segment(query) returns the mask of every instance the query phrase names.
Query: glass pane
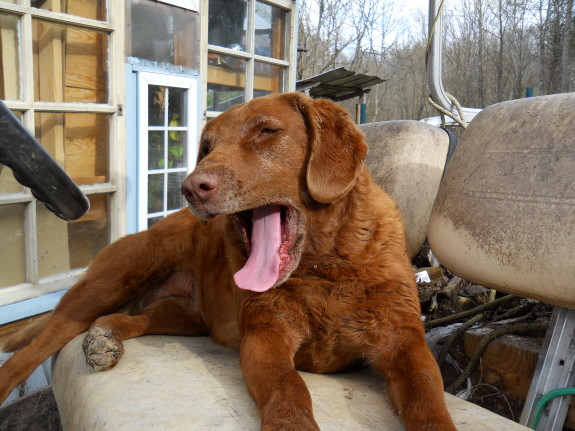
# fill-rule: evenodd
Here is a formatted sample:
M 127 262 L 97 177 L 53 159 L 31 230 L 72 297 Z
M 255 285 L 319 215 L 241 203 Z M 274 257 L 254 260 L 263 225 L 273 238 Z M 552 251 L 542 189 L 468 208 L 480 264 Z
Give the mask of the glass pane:
M 26 259 L 24 241 L 25 237 L 24 232 L 24 225 L 25 205 L 0 205 L 0 287 L 4 287 L 18 284 L 26 282 L 26 272 L 25 263 Z
M 60 219 L 52 213 L 42 204 L 38 202 L 37 209 L 37 219 L 38 269 L 40 278 L 60 273 L 70 269 L 70 257 L 68 227 L 67 222 Z
M 153 217 L 148 219 L 148 222 L 147 227 L 149 228 L 158 222 L 163 219 L 163 216 L 159 216 L 161 217 Z
M 17 16 L 8 14 L 0 13 L 0 99 L 7 100 L 17 100 L 21 98 L 20 91 L 20 67 L 19 50 L 18 41 L 20 40 L 19 29 L 19 20 Z
M 106 9 L 106 0 L 76 0 L 72 1 L 66 0 L 54 0 L 50 1 L 32 0 L 31 5 L 35 7 L 52 11 L 57 12 L 65 13 L 82 17 L 103 21 L 107 20 Z
M 245 102 L 245 63 L 242 59 L 236 66 L 236 69 L 232 69 L 223 64 L 219 65 L 208 65 L 207 104 L 207 109 L 213 111 L 224 111 L 233 106 Z M 212 53 L 211 55 L 219 56 Z
M 90 210 L 83 216 L 79 219 L 68 223 L 68 230 L 70 257 L 70 268 L 81 268 L 89 265 L 100 251 L 109 244 L 110 232 L 110 222 L 108 200 L 108 196 L 104 194 L 89 196 L 90 202 Z
M 169 137 L 168 142 L 168 168 L 179 168 L 187 166 L 186 162 L 187 158 L 187 132 L 181 131 L 169 131 L 168 134 Z
M 69 102 L 106 103 L 108 99 L 108 51 L 107 36 L 103 33 L 33 19 L 33 47 L 35 100 L 50 102 Z
M 187 90 L 182 88 L 174 87 L 169 87 L 169 108 L 168 110 L 169 126 L 187 126 L 186 121 L 186 98 Z
M 150 131 L 148 137 L 148 170 L 159 169 L 165 169 L 164 156 L 164 131 Z
M 167 92 L 167 88 L 163 86 L 149 85 L 148 90 L 148 126 L 165 126 L 165 104 L 166 102 L 165 97 Z
M 108 202 L 108 195 L 91 195 L 90 200 L 90 210 L 79 219 L 71 222 L 66 222 L 56 217 L 41 204 L 37 206 L 38 263 L 40 278 L 89 265 L 98 252 L 102 250 L 109 242 L 109 232 L 110 226 Z
M 175 173 L 168 173 L 168 187 L 167 206 L 167 210 L 173 210 L 182 208 L 186 205 L 186 201 L 181 192 L 181 185 L 187 176 L 187 172 L 179 172 Z
M 35 135 L 40 142 L 76 183 L 88 185 L 109 182 L 109 118 L 108 114 L 78 113 L 35 113 Z
M 23 186 L 19 184 L 17 180 L 15 179 L 11 169 L 5 166 L 0 165 L 0 194 L 5 193 L 15 193 L 23 191 Z
M 24 188 L 15 178 L 10 168 L 4 166 L 4 168 L 0 163 L 0 194 L 5 193 L 13 193 L 22 192 Z M 21 121 L 22 117 L 22 113 L 17 111 L 12 111 L 15 116 Z
M 281 92 L 283 91 L 284 69 L 283 67 L 255 61 L 254 64 L 255 77 L 254 82 L 254 97 L 260 97 L 272 93 Z
M 208 44 L 220 46 L 242 51 L 246 51 L 247 5 L 247 0 L 209 0 Z
M 147 0 L 131 0 L 129 7 L 131 11 L 128 15 L 127 26 L 128 44 L 126 50 L 126 54 L 133 57 L 181 66 L 187 69 L 199 69 L 199 38 L 200 18 L 198 13 L 180 8 Z
M 285 59 L 285 46 L 286 12 L 278 7 L 257 1 L 256 4 L 256 13 L 255 26 L 256 26 L 254 54 L 280 59 Z
M 153 213 L 160 212 L 164 210 L 164 174 L 152 174 L 148 176 L 148 213 Z

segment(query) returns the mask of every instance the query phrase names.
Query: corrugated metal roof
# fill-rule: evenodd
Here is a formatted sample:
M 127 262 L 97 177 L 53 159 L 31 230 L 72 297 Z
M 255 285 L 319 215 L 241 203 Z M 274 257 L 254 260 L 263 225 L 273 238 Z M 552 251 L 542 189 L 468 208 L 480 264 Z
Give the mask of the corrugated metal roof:
M 327 98 L 336 101 L 341 101 L 360 96 L 370 91 L 369 87 L 383 82 L 387 80 L 378 77 L 358 74 L 341 67 L 306 79 L 296 82 L 296 90 L 305 92 L 315 98 Z

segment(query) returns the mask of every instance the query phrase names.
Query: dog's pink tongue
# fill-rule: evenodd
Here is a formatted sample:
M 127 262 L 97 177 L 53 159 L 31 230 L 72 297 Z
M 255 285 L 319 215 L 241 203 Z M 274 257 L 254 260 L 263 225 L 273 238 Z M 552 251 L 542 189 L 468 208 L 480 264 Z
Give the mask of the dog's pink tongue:
M 279 250 L 281 243 L 281 224 L 280 207 L 277 205 L 270 205 L 259 208 L 253 210 L 253 222 L 251 242 L 251 253 L 244 267 L 233 276 L 236 283 L 240 288 L 260 292 L 268 290 L 277 282 L 279 275 L 279 267 L 280 263 Z

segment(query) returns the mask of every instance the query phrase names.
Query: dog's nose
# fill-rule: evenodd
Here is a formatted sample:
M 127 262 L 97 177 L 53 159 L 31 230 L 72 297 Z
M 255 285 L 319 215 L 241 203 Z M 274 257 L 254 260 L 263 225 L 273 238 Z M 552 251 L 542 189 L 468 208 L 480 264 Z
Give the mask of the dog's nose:
M 219 176 L 213 173 L 205 172 L 199 172 L 197 173 L 193 173 L 183 182 L 181 190 L 183 195 L 187 198 L 194 196 L 201 201 L 206 201 L 213 197 L 217 191 L 219 184 Z

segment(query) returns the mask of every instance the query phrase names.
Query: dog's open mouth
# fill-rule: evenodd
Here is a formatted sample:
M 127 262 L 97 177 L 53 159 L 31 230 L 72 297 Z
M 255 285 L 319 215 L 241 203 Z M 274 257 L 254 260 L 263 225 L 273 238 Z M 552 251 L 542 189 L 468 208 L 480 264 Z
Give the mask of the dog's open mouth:
M 265 291 L 284 281 L 291 273 L 299 261 L 299 254 L 297 250 L 299 218 L 296 210 L 287 206 L 273 204 L 234 214 L 233 217 L 241 232 L 248 252 L 248 259 L 245 265 L 234 275 L 234 279 L 239 288 L 260 292 Z

